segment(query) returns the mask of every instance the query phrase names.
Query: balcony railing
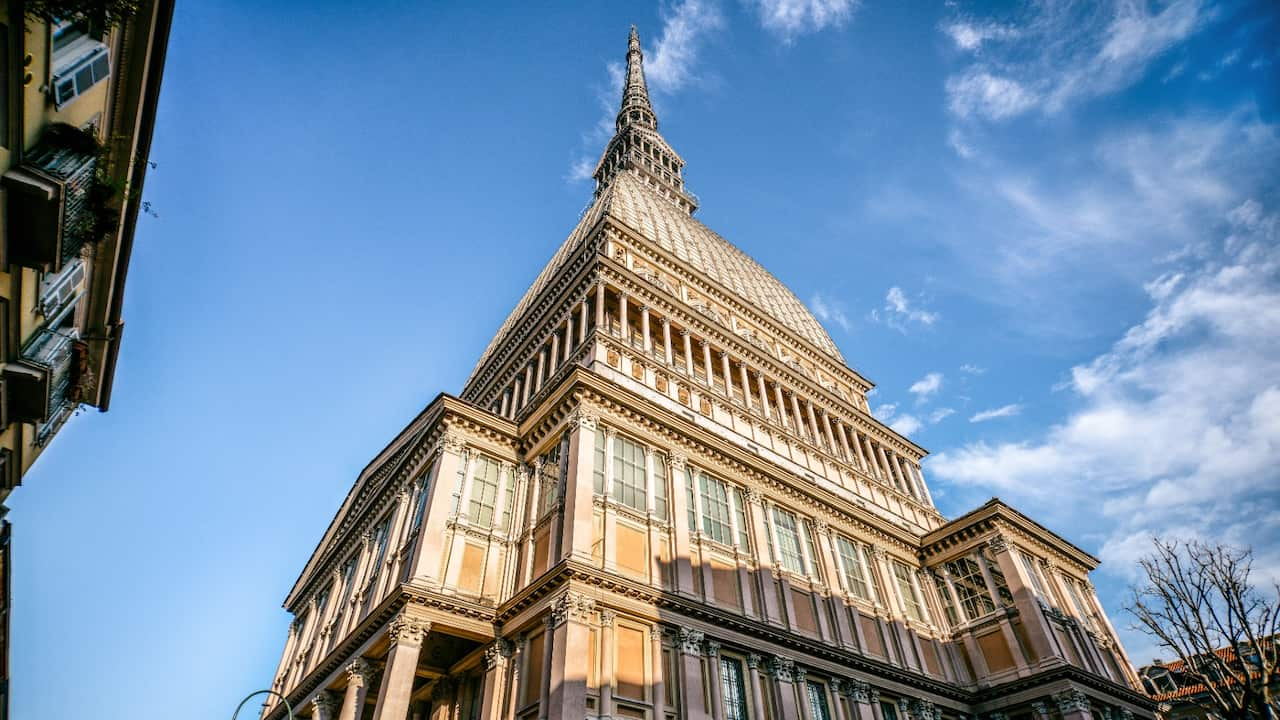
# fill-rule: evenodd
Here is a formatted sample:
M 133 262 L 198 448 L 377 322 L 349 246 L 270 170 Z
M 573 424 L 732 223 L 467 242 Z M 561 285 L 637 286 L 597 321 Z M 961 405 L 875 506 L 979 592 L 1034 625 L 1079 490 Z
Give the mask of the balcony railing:
M 95 142 L 89 134 L 74 128 L 54 126 L 47 132 L 39 145 L 27 155 L 22 164 L 5 173 L 2 180 L 7 196 L 7 231 L 10 260 L 19 265 L 55 272 L 78 255 L 81 248 L 94 234 L 96 220 L 91 204 L 98 154 Z
M 80 401 L 80 383 L 84 375 L 87 346 L 78 339 L 78 332 L 73 328 L 42 328 L 23 348 L 19 361 L 5 367 L 9 419 L 38 424 L 36 443 L 41 444 L 57 430 Z

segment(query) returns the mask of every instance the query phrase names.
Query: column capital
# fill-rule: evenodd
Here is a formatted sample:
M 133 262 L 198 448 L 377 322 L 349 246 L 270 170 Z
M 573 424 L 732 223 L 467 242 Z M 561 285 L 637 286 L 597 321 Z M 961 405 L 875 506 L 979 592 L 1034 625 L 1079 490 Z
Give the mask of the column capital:
M 872 704 L 878 704 L 880 701 L 880 693 L 878 689 L 874 688 L 869 688 L 867 692 L 868 696 L 868 702 Z
M 433 452 L 439 450 L 447 451 L 456 454 L 460 454 L 465 448 L 465 441 L 462 435 L 456 432 L 447 429 L 437 440 L 436 444 L 433 448 Z
M 854 699 L 855 702 L 866 703 L 872 702 L 870 696 L 871 690 L 869 684 L 864 681 L 858 680 L 853 680 L 849 692 L 850 696 Z
M 987 540 L 987 545 L 993 552 L 997 553 L 1004 552 L 1009 550 L 1009 546 L 1007 538 L 1002 534 L 998 533 Z
M 793 673 L 793 675 L 796 683 L 803 685 L 807 679 L 807 670 L 802 667 L 795 667 Z
M 693 630 L 685 628 L 678 629 L 678 638 L 681 653 L 687 655 L 701 655 L 701 647 L 704 640 L 704 632 L 697 630 Z
M 614 623 L 617 616 L 617 612 L 610 608 L 602 608 L 599 612 L 600 625 L 603 627 L 611 627 Z
M 709 657 L 718 657 L 720 649 L 723 645 L 719 642 L 714 640 L 708 639 L 705 643 L 705 654 Z
M 339 703 L 334 692 L 327 690 L 320 690 L 312 700 L 313 710 L 313 717 L 317 720 L 330 720 L 333 716 L 333 712 Z
M 392 643 L 397 643 L 420 646 L 432 627 L 430 622 L 413 616 L 402 613 L 392 620 L 388 627 L 388 635 Z
M 832 533 L 829 525 L 825 520 L 819 519 L 814 519 L 814 529 L 817 534 L 823 536 L 828 536 Z
M 767 670 L 768 674 L 781 682 L 785 682 L 789 683 L 793 682 L 793 675 L 795 667 L 793 660 L 779 656 L 771 656 L 768 661 L 767 666 Z
M 661 626 L 657 625 L 652 625 L 649 630 L 649 636 L 651 641 L 661 641 L 663 634 L 663 630 Z
M 754 653 L 749 653 L 746 657 L 747 665 L 749 669 L 759 669 L 764 658 L 760 654 Z
M 691 332 L 688 328 L 682 328 L 678 331 L 681 337 L 686 338 L 690 336 Z
M 669 453 L 668 461 L 672 469 L 676 471 L 681 471 L 686 467 L 687 459 L 685 455 L 677 451 L 673 451 Z
M 669 327 L 670 323 L 670 318 L 664 316 L 659 319 L 660 324 L 665 328 Z
M 1071 689 L 1063 692 L 1056 693 L 1052 696 L 1058 706 L 1060 712 L 1064 715 L 1074 712 L 1088 712 L 1090 709 L 1090 702 L 1088 697 L 1081 691 L 1077 689 Z
M 1048 705 L 1042 700 L 1037 700 L 1030 703 L 1030 707 L 1037 718 L 1041 720 L 1047 720 L 1049 716 Z
M 579 405 L 574 408 L 569 414 L 566 419 L 567 423 L 570 427 L 578 427 L 591 430 L 596 429 L 599 418 L 598 413 L 592 408 Z
M 358 657 L 349 662 L 345 669 L 349 679 L 353 679 L 358 678 L 367 684 L 372 678 L 376 670 L 375 666 L 369 661 L 361 657 Z
M 580 623 L 588 623 L 595 612 L 595 600 L 580 593 L 569 591 L 552 601 L 547 619 L 548 629 L 553 629 L 568 621 Z
M 510 641 L 499 637 L 497 640 L 486 648 L 484 654 L 484 664 L 487 669 L 494 669 L 501 661 L 511 657 L 514 651 L 514 644 Z

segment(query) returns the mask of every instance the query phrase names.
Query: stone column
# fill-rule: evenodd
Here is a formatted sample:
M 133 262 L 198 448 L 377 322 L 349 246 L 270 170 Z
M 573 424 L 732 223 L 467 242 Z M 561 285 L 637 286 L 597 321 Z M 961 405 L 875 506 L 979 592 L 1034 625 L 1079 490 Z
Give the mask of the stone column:
M 549 691 L 546 703 L 546 716 L 548 720 L 583 720 L 586 716 L 586 693 L 590 632 L 589 627 L 595 608 L 593 599 L 571 591 L 554 600 L 547 621 L 551 642 L 546 646 L 550 651 L 549 670 Z
M 875 720 L 876 714 L 873 710 L 872 701 L 870 696 L 871 690 L 866 682 L 855 680 L 850 685 L 850 699 L 856 720 Z
M 431 626 L 428 622 L 403 613 L 390 623 L 388 634 L 390 645 L 378 699 L 372 720 L 406 720 L 422 643 Z
M 615 655 L 614 624 L 616 617 L 616 612 L 608 607 L 599 611 L 601 641 L 599 645 L 603 650 L 600 654 L 601 671 L 598 678 L 599 694 L 599 705 L 596 713 L 603 718 L 610 718 L 613 713 L 613 701 L 612 694 L 615 683 L 615 669 L 613 660 Z
M 548 375 L 554 374 L 559 366 L 559 328 L 551 333 L 550 342 L 550 355 L 548 369 Z
M 812 434 L 813 442 L 816 446 L 821 444 L 821 433 L 817 422 L 813 405 L 811 401 L 806 400 L 805 404 L 807 416 Z
M 681 329 L 680 334 L 682 339 L 686 365 L 686 371 L 692 378 L 693 374 L 693 366 L 692 343 L 689 329 Z
M 533 364 L 531 363 L 525 366 L 524 385 L 524 392 L 521 404 L 522 407 L 528 404 L 530 395 L 533 388 Z
M 669 501 L 671 509 L 671 517 L 675 530 L 672 537 L 673 551 L 674 575 L 677 594 L 692 595 L 694 588 L 693 581 L 692 552 L 690 539 L 697 528 L 689 528 L 688 512 L 688 493 L 684 484 L 690 482 L 686 472 L 686 460 L 684 454 L 672 453 L 668 460 L 673 479 Z
M 839 451 L 839 446 L 836 442 L 832 426 L 832 422 L 829 413 L 824 409 L 822 412 L 822 425 L 828 445 L 829 452 L 835 454 Z
M 868 690 L 868 701 L 871 710 L 872 720 L 884 720 L 883 713 L 880 703 L 880 694 L 878 690 L 873 688 Z
M 776 656 L 770 658 L 769 665 L 770 676 L 776 681 L 776 692 L 780 713 L 780 720 L 800 720 L 799 708 L 797 704 L 797 695 L 794 685 L 794 661 L 788 658 Z
M 592 498 L 593 494 L 592 471 L 594 459 L 594 445 L 597 417 L 591 409 L 579 405 L 569 416 L 567 426 L 570 436 L 568 452 L 567 478 L 564 483 L 563 516 L 558 544 L 560 551 L 549 565 L 553 565 L 561 560 L 573 558 L 587 563 L 591 563 L 592 532 Z M 606 483 L 605 494 L 609 490 Z
M 546 369 L 547 349 L 545 346 L 538 350 L 536 358 L 536 368 L 534 389 L 537 391 L 541 389 L 544 381 L 548 374 Z
M 764 561 L 764 549 L 770 546 L 768 518 L 766 516 L 768 509 L 759 490 L 754 488 L 747 488 L 745 494 L 748 506 L 748 521 L 751 526 L 753 544 L 757 552 L 756 575 L 762 603 L 761 614 L 767 622 L 780 623 L 782 619 L 778 604 L 778 594 L 774 585 L 774 568 Z
M 665 686 L 666 680 L 662 649 L 662 630 L 660 626 L 655 625 L 650 628 L 649 636 L 651 643 L 651 672 L 652 678 L 651 689 L 655 720 L 665 720 L 665 709 L 666 695 Z
M 513 653 L 513 646 L 511 642 L 502 638 L 498 638 L 485 650 L 484 657 L 485 672 L 483 681 L 482 700 L 480 720 L 500 720 L 504 717 L 505 697 L 503 684 L 507 673 L 508 662 Z M 509 686 L 512 690 L 515 686 Z
M 338 715 L 338 720 L 360 720 L 364 710 L 368 687 L 372 682 L 374 671 L 372 664 L 362 658 L 357 657 L 345 667 L 348 678 Z
M 1008 584 L 1016 607 L 1022 619 L 1027 638 L 1038 661 L 1042 662 L 1056 658 L 1055 648 L 1052 643 L 1052 630 L 1044 616 L 1030 580 L 1026 575 L 1021 564 L 1013 556 L 1014 549 L 1010 548 L 1006 537 L 998 534 L 988 540 L 988 546 Z
M 852 452 L 844 423 L 837 418 L 834 422 L 838 440 L 843 452 L 843 456 L 846 461 L 853 463 L 855 457 Z
M 670 327 L 670 319 L 664 316 L 660 321 L 662 328 L 665 363 L 669 365 L 673 364 L 674 360 Z
M 759 399 L 764 417 L 770 419 L 772 414 L 768 397 L 765 379 L 763 373 L 757 373 L 756 377 L 759 395 Z
M 795 680 L 795 688 L 799 705 L 800 714 L 801 720 L 823 720 L 820 718 L 815 718 L 812 710 L 812 706 L 809 700 L 809 696 L 807 680 L 807 671 L 803 668 L 796 668 L 794 672 Z
M 523 383 L 521 378 L 517 377 L 513 382 L 513 386 L 510 413 L 509 417 L 514 417 L 515 413 L 523 406 L 522 397 L 522 393 Z
M 628 296 L 626 292 L 619 291 L 618 296 L 618 304 L 619 328 L 620 336 L 624 343 L 630 343 L 630 336 L 628 312 Z
M 510 400 L 511 392 L 510 390 L 505 390 L 501 397 L 499 415 L 503 417 L 509 417 Z
M 713 640 L 706 640 L 706 656 L 708 665 L 707 672 L 711 703 L 711 718 L 724 718 L 723 693 L 721 687 L 721 674 L 719 650 L 722 644 Z
M 765 701 L 762 689 L 761 666 L 763 659 L 759 654 L 752 653 L 747 656 L 748 677 L 749 689 L 752 708 L 748 715 L 753 718 L 762 718 L 766 716 Z M 766 712 L 770 716 L 774 715 L 771 709 Z
M 408 561 L 412 569 L 411 577 L 423 579 L 427 585 L 436 586 L 443 582 L 442 561 L 449 507 L 453 492 L 453 480 L 456 476 L 461 462 L 464 445 L 460 436 L 447 430 L 438 441 L 437 456 L 429 473 L 426 487 L 428 494 L 423 512 L 423 518 L 413 552 Z
M 832 677 L 829 686 L 831 692 L 832 708 L 834 720 L 849 720 L 842 697 L 846 694 L 846 684 L 843 679 Z
M 795 392 L 788 391 L 788 394 L 791 404 L 794 429 L 795 433 L 802 436 L 805 434 L 802 430 L 804 423 L 797 396 Z
M 564 359 L 567 361 L 570 354 L 575 345 L 574 339 L 575 335 L 574 313 L 571 308 L 565 319 L 564 345 L 563 350 Z
M 725 388 L 724 392 L 726 397 L 731 400 L 733 386 L 731 372 L 731 365 L 729 355 L 727 351 L 720 353 L 723 379 L 725 383 Z
M 739 366 L 741 385 L 744 397 L 744 403 L 749 412 L 753 408 L 752 391 L 750 385 L 749 378 L 749 374 L 745 363 L 740 363 Z
M 706 384 L 709 386 L 713 385 L 712 355 L 710 345 L 707 340 L 700 340 L 700 346 L 703 353 L 704 368 Z
M 650 311 L 647 305 L 640 306 L 641 316 L 641 327 L 643 346 L 644 351 L 647 353 L 652 353 L 652 344 L 650 332 Z
M 704 636 L 701 631 L 682 628 L 678 632 L 680 655 L 680 665 L 682 678 L 681 687 L 682 691 L 681 696 L 682 709 L 681 716 L 684 720 L 709 720 L 708 710 L 704 702 L 705 694 L 703 684 L 703 676 L 701 655 Z
M 578 340 L 579 345 L 585 342 L 588 325 L 588 304 L 585 298 L 580 303 L 579 307 Z
M 453 678 L 449 676 L 443 676 L 436 680 L 431 690 L 431 708 L 429 714 L 429 720 L 450 720 L 453 714 L 453 703 L 455 691 L 455 686 Z
M 600 330 L 604 330 L 607 332 L 605 313 L 606 288 L 604 283 L 600 282 L 596 287 L 595 327 Z

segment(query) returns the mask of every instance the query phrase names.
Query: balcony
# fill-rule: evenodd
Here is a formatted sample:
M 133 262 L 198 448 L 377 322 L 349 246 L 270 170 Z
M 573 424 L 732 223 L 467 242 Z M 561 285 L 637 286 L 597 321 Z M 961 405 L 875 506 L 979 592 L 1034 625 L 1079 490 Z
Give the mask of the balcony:
M 79 340 L 77 331 L 73 328 L 42 328 L 23 348 L 20 359 L 4 368 L 8 420 L 38 424 L 37 444 L 42 445 L 57 429 L 80 401 L 80 384 L 86 373 L 87 345 Z
M 59 272 L 64 265 L 77 257 L 83 244 L 93 237 L 97 222 L 92 202 L 99 147 L 90 133 L 66 125 L 54 125 L 47 130 L 39 145 L 27 155 L 22 164 L 9 170 L 0 180 L 6 190 L 8 257 L 11 263 L 50 272 Z

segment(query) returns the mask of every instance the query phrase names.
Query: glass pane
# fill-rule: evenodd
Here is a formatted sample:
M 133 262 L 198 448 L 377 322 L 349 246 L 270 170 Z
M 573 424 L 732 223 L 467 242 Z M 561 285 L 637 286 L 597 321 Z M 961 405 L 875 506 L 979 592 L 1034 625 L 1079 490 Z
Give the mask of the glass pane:
M 730 658 L 721 658 L 721 680 L 725 720 L 748 720 L 741 663 L 737 660 Z

